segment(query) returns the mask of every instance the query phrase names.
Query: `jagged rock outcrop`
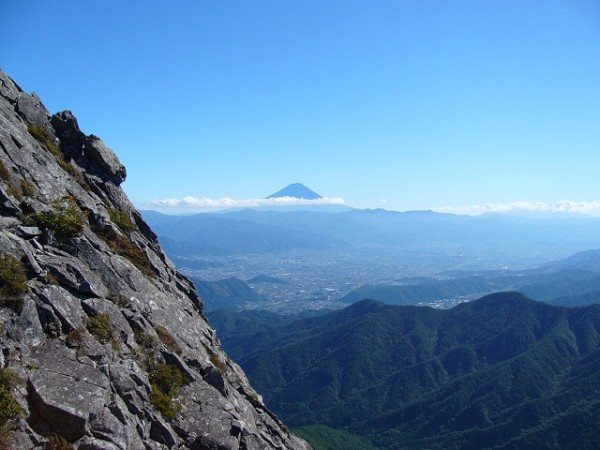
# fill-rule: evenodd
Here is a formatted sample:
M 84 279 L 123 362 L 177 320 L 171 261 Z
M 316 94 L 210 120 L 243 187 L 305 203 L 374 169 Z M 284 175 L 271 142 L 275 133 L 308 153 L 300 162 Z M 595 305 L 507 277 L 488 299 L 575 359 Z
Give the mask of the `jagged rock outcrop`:
M 228 358 L 202 314 L 202 302 L 191 283 L 178 272 L 159 247 L 156 238 L 119 186 L 127 174 L 115 155 L 98 137 L 82 133 L 74 116 L 67 111 L 51 116 L 36 95 L 28 95 L 0 70 L 0 447 L 27 448 L 127 449 L 310 449 L 306 443 L 288 432 L 286 427 L 267 409 L 238 366 Z

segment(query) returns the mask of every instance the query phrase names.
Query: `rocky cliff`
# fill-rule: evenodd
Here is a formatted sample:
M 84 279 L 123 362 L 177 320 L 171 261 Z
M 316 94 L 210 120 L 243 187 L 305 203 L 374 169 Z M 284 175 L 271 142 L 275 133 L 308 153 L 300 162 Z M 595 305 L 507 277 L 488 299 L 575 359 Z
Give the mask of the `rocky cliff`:
M 51 116 L 36 95 L 27 95 L 12 79 L 0 72 L 0 448 L 105 449 L 310 449 L 306 443 L 288 432 L 285 426 L 267 409 L 238 366 L 228 358 L 202 314 L 202 302 L 191 283 L 177 271 L 158 246 L 156 237 L 119 187 L 127 173 L 113 152 L 96 136 L 83 134 L 71 112 L 65 111 Z

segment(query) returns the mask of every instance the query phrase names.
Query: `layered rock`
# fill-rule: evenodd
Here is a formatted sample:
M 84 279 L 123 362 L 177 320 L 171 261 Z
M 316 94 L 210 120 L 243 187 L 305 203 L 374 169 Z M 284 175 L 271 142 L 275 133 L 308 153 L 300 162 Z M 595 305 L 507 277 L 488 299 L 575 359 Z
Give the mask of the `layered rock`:
M 259 395 L 253 390 L 240 368 L 222 351 L 219 341 L 201 313 L 202 303 L 191 284 L 164 255 L 154 235 L 119 186 L 127 174 L 114 153 L 96 136 L 83 134 L 70 111 L 50 115 L 36 94 L 28 95 L 5 74 L 0 71 L 0 258 L 0 403 L 0 447 L 39 448 L 118 449 L 309 449 L 306 443 L 293 435 L 264 405 Z

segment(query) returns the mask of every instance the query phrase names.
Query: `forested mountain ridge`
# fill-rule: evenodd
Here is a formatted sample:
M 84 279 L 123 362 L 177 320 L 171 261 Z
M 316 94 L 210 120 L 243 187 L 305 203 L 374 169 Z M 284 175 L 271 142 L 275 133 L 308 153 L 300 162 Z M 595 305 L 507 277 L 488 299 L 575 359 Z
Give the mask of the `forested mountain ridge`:
M 498 293 L 446 310 L 409 306 L 390 306 L 372 301 L 363 301 L 324 316 L 301 320 L 262 331 L 243 343 L 227 344 L 252 381 L 264 395 L 266 402 L 292 425 L 324 424 L 369 438 L 376 446 L 387 449 L 448 448 L 464 449 L 497 448 L 597 448 L 600 443 L 600 369 L 600 305 L 575 308 L 556 307 L 528 299 L 517 293 Z M 249 341 L 256 343 L 252 351 Z

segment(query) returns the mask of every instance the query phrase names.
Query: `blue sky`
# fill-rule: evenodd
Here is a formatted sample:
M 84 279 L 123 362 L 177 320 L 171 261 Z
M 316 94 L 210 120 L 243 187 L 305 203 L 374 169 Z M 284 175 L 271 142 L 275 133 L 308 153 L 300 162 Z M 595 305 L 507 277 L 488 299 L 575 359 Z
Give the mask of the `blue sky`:
M 101 1 L 63 0 L 59 2 L 0 0 L 0 66 L 28 92 L 37 92 L 51 112 L 71 109 L 84 132 L 99 135 L 128 168 L 128 179 L 123 186 L 138 207 L 151 207 L 186 204 L 199 206 L 225 198 L 241 203 L 268 196 L 291 182 L 300 182 L 321 194 L 357 207 L 401 210 L 428 209 L 462 212 L 511 209 L 518 201 L 523 208 L 600 212 L 600 3 L 594 0 L 544 1 L 281 1 Z

